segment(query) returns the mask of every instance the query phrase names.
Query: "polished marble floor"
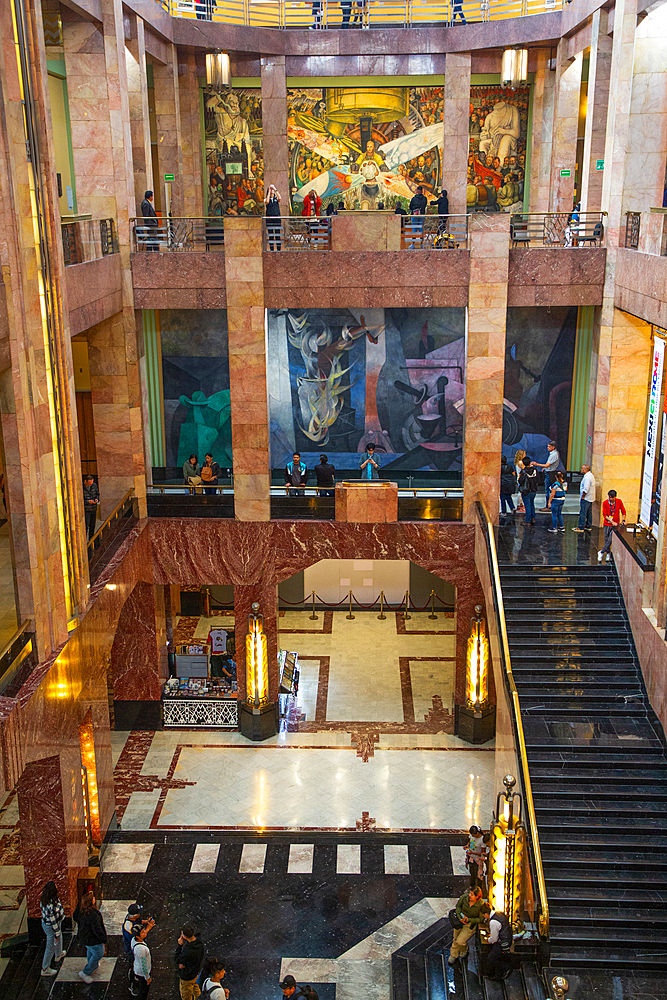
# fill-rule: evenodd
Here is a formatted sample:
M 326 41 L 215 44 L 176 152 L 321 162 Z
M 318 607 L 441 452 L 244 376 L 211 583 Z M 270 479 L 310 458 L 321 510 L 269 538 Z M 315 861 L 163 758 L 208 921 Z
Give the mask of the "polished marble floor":
M 551 534 L 548 530 L 551 526 L 551 515 L 537 513 L 535 526 L 526 525 L 524 515 L 501 516 L 500 524 L 496 531 L 498 550 L 498 558 L 501 563 L 511 563 L 531 565 L 576 565 L 597 564 L 597 553 L 602 544 L 602 529 L 595 527 L 581 535 L 572 530 L 578 523 L 578 516 L 574 514 L 564 514 L 565 533 Z

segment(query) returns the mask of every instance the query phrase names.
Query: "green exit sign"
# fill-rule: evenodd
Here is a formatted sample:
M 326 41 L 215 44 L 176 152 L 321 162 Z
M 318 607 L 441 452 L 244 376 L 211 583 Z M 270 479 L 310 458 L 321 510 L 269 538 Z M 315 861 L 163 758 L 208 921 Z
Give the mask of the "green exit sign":
M 604 168 L 604 159 L 597 159 L 596 162 L 596 171 L 602 171 Z
M 174 174 L 172 173 L 165 173 L 164 178 L 165 182 L 173 182 L 175 178 Z
M 563 178 L 567 178 L 571 177 L 571 170 L 569 169 L 561 169 L 560 172 L 560 177 Z

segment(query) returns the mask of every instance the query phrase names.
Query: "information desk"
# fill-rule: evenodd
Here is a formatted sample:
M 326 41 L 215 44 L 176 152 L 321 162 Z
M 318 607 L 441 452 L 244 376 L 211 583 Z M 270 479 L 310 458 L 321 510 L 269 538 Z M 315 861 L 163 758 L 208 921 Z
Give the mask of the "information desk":
M 223 688 L 221 684 L 202 680 L 200 688 L 189 685 L 176 689 L 167 682 L 163 695 L 163 727 L 238 729 L 237 693 L 228 688 Z

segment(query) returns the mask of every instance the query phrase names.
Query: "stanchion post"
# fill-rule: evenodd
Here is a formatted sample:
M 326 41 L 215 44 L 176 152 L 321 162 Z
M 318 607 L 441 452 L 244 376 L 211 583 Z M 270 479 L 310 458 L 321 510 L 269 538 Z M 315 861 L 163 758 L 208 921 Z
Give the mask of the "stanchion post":
M 210 588 L 206 586 L 205 590 L 204 611 L 206 617 L 211 617 L 211 605 L 210 603 L 211 599 L 211 595 Z
M 380 620 L 386 620 L 386 616 L 383 609 L 384 595 L 381 589 L 380 596 L 380 614 L 376 617 Z
M 312 612 L 310 616 L 309 615 L 309 620 L 317 620 L 318 618 L 315 612 L 315 592 L 313 589 L 312 594 Z
M 347 616 L 346 614 L 346 619 L 348 620 L 352 620 L 356 617 L 352 614 L 352 592 L 350 589 L 349 594 L 349 612 Z
M 430 596 L 431 598 L 431 614 L 427 617 L 431 620 L 437 620 L 437 616 L 434 611 L 435 593 L 433 589 Z
M 409 590 L 406 590 L 405 599 L 405 611 L 403 614 L 403 620 L 410 620 L 412 616 L 409 613 Z

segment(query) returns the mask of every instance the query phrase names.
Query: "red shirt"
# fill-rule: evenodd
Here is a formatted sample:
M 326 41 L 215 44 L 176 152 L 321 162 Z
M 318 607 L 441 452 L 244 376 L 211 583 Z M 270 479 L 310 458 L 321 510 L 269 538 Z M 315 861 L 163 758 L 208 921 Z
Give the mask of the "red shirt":
M 618 497 L 614 501 L 604 500 L 602 508 L 604 524 L 610 525 L 614 524 L 618 525 L 622 516 L 624 521 L 626 516 L 626 511 L 622 502 Z M 612 501 L 614 505 L 612 509 Z

